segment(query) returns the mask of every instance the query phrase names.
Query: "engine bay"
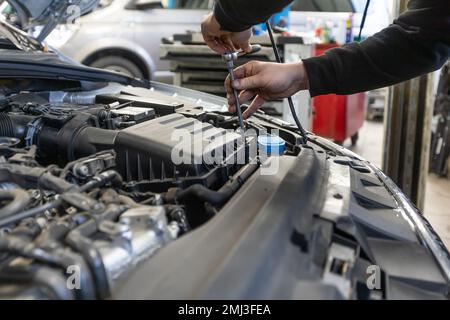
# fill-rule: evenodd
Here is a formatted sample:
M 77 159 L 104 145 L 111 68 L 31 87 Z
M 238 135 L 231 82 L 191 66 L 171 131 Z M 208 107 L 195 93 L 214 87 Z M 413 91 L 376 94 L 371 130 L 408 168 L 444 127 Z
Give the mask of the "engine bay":
M 141 262 L 151 257 L 156 251 L 211 219 L 261 165 L 260 154 L 250 152 L 249 146 L 254 144 L 259 133 L 281 128 L 278 124 L 262 119 L 247 122 L 256 135 L 244 137 L 235 131 L 239 125 L 235 116 L 222 112 L 209 112 L 199 105 L 171 96 L 154 92 L 146 97 L 121 93 L 80 94 L 64 92 L 40 92 L 15 94 L 2 101 L 0 117 L 0 197 L 2 204 L 0 211 L 0 298 L 24 298 L 79 299 L 109 298 L 112 287 L 121 281 Z M 286 142 L 285 155 L 296 155 L 299 151 L 299 135 L 289 128 L 278 131 Z M 181 153 L 182 161 L 173 161 L 177 146 L 183 146 Z M 173 139 L 177 130 L 184 130 L 184 141 Z M 72 279 L 72 272 L 82 276 Z

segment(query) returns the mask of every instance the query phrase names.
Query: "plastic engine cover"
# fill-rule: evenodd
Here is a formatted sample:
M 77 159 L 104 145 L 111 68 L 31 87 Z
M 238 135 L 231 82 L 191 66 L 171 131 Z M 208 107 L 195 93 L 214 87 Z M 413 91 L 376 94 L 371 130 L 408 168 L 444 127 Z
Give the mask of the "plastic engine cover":
M 176 113 L 142 123 L 120 131 L 115 140 L 115 148 L 118 155 L 118 167 L 127 181 L 138 180 L 149 180 L 182 177 L 199 176 L 209 172 L 213 168 L 232 154 L 241 149 L 238 145 L 241 136 L 237 134 L 185 116 Z M 178 159 L 171 159 L 174 154 Z M 214 161 L 210 161 L 211 157 L 214 157 Z

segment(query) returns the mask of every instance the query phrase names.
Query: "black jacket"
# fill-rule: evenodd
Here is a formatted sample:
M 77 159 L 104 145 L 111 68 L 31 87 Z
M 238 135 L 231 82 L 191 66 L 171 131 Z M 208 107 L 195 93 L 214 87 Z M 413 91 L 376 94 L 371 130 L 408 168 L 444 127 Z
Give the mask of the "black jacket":
M 450 53 L 450 0 L 410 0 L 407 11 L 398 17 L 393 24 L 360 43 L 353 43 L 340 48 L 330 50 L 323 56 L 304 59 L 304 64 L 308 74 L 310 83 L 310 92 L 312 96 L 329 93 L 348 94 L 364 91 L 395 84 L 438 69 L 448 60 Z M 269 19 L 271 15 L 281 10 L 291 2 L 291 0 L 217 0 L 214 10 L 216 18 L 223 29 L 230 31 L 241 31 Z

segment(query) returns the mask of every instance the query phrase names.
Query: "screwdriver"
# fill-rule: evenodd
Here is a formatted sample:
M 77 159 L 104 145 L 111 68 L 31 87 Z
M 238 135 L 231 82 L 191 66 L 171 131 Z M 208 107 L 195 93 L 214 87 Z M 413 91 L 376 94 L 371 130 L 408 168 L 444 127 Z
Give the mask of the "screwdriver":
M 261 49 L 261 45 L 251 45 L 252 50 L 250 52 L 240 51 L 226 53 L 221 56 L 226 63 L 228 72 L 230 76 L 232 83 L 236 80 L 234 72 L 234 63 L 238 58 L 246 55 L 259 52 Z M 232 84 L 233 92 L 236 102 L 236 109 L 240 127 L 242 131 L 245 131 L 245 127 L 241 108 L 239 98 L 239 96 L 237 91 Z

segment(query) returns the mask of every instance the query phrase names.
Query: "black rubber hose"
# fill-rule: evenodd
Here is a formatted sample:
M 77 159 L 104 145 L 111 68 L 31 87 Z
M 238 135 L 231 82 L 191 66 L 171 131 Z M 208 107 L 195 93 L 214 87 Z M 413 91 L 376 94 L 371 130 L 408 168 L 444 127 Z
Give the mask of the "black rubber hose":
M 77 186 L 70 183 L 49 173 L 46 168 L 32 168 L 16 164 L 4 163 L 0 165 L 0 182 L 12 182 L 25 189 L 33 189 L 40 188 L 54 191 L 57 193 L 63 193 L 71 188 L 75 188 Z
M 0 270 L 0 282 L 5 283 L 17 284 L 18 283 L 30 283 L 35 285 L 37 290 L 41 287 L 45 287 L 46 289 L 43 294 L 45 298 L 64 300 L 71 300 L 75 299 L 73 290 L 68 289 L 66 279 L 62 274 L 53 268 L 40 266 L 38 267 L 30 266 L 19 267 L 16 266 L 12 267 L 8 267 L 4 270 Z M 37 298 L 42 298 L 41 294 L 36 291 L 39 296 L 33 296 L 32 292 L 30 297 Z M 14 292 L 7 296 L 12 298 L 17 299 Z M 30 296 L 30 292 L 26 291 L 27 297 Z
M 192 198 L 196 198 L 209 203 L 213 205 L 219 205 L 223 203 L 232 196 L 233 192 L 231 188 L 227 187 L 218 191 L 214 191 L 209 189 L 204 186 L 199 184 L 195 184 L 180 192 L 177 197 L 179 201 L 184 202 Z
M 292 116 L 302 136 L 303 144 L 307 144 L 308 140 L 307 132 L 306 131 L 301 124 L 301 123 L 298 118 L 292 99 L 292 97 L 288 97 L 288 102 Z M 266 22 L 266 25 L 267 29 L 275 56 L 278 63 L 282 63 L 280 55 L 274 39 L 272 28 L 269 22 Z
M 65 250 L 62 248 L 57 248 L 52 252 L 48 252 L 39 247 L 34 244 L 19 238 L 10 238 L 0 237 L 0 250 L 3 251 L 8 252 L 44 263 L 56 266 L 66 271 L 69 266 L 78 266 L 80 269 L 80 289 L 75 291 L 75 294 L 82 299 L 95 299 L 95 289 L 93 285 L 94 283 L 90 271 L 83 258 L 78 254 Z
M 4 206 L 0 209 L 0 218 L 3 218 L 11 216 L 21 211 L 27 207 L 31 201 L 31 197 L 29 195 L 25 190 L 21 189 L 12 189 L 10 190 L 0 190 L 0 201 L 9 201 L 9 203 Z
M 50 210 L 59 206 L 62 202 L 61 200 L 57 199 L 57 200 L 50 202 L 38 207 L 35 207 L 31 209 L 25 211 L 2 219 L 0 219 L 0 227 L 2 227 L 22 220 L 42 213 L 48 210 Z
M 82 255 L 86 262 L 90 271 L 95 279 L 96 284 L 95 289 L 97 294 L 99 298 L 104 299 L 110 296 L 110 291 L 108 279 L 103 261 L 100 253 L 96 247 L 94 246 L 93 241 L 85 237 L 77 230 L 74 230 L 69 233 L 64 242 L 73 249 Z
M 13 166 L 12 168 L 8 166 L 9 167 L 0 167 L 0 176 L 4 175 L 12 176 L 16 173 L 22 175 L 19 179 L 13 181 L 19 184 L 24 184 L 24 179 L 33 181 L 33 183 L 37 183 L 38 180 L 41 185 L 43 184 L 50 189 L 62 193 L 70 189 L 80 192 L 84 192 L 90 189 L 108 182 L 112 183 L 121 184 L 122 180 L 121 176 L 116 172 L 112 170 L 107 171 L 97 176 L 91 181 L 80 188 L 48 173 L 44 170 L 39 168 L 34 168 L 30 170 L 38 169 L 34 174 L 30 174 L 28 177 L 25 173 Z M 0 227 L 17 222 L 26 218 L 32 217 L 62 205 L 62 199 L 57 199 L 53 201 L 45 204 L 41 206 L 32 208 L 26 211 L 10 216 L 2 218 L 0 217 Z
M 209 189 L 202 185 L 198 184 L 193 185 L 182 191 L 177 194 L 177 200 L 184 202 L 191 198 L 195 198 L 209 203 L 213 205 L 221 205 L 226 201 L 236 192 L 258 167 L 258 164 L 249 164 L 244 167 L 232 178 L 221 188 L 217 191 Z
M 0 113 L 0 137 L 13 137 L 18 138 L 22 140 L 26 137 L 28 127 L 26 126 L 37 117 L 26 115 L 16 114 L 12 115 L 4 113 Z
M 67 279 L 58 271 L 51 268 L 45 267 L 39 267 L 36 271 L 33 276 L 33 283 L 41 284 L 53 292 L 54 296 L 55 296 L 60 300 L 74 300 L 75 296 L 73 290 L 69 289 L 67 285 Z
M 15 137 L 15 134 L 14 125 L 12 122 L 11 118 L 5 113 L 0 113 L 0 136 L 5 137 Z

